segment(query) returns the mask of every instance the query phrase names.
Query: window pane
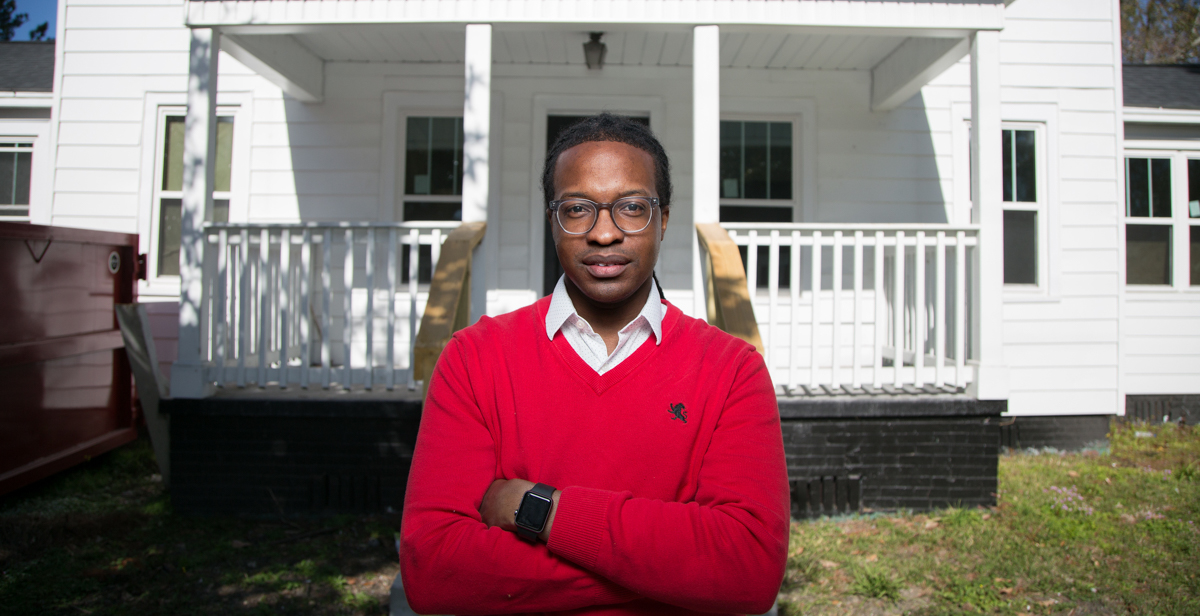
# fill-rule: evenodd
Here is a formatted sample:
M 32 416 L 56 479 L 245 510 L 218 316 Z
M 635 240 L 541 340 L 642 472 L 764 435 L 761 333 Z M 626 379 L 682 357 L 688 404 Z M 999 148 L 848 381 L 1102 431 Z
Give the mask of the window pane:
M 225 192 L 230 190 L 233 126 L 233 118 L 229 116 L 218 117 L 217 132 L 217 145 L 214 190 Z
M 1170 159 L 1151 159 L 1150 181 L 1151 185 L 1151 217 L 1171 217 L 1171 184 Z
M 1036 149 L 1035 132 L 1031 130 L 1019 130 L 1015 132 L 1016 183 L 1016 202 L 1037 202 L 1036 169 Z
M 0 152 L 0 205 L 29 205 L 32 154 L 28 152 Z
M 183 160 L 185 118 L 181 116 L 168 116 L 166 122 L 163 167 L 162 189 L 168 191 L 182 191 Z
M 1013 143 L 1013 130 L 1004 130 L 1002 133 L 1002 164 L 1003 186 L 1003 202 L 1009 202 L 1013 201 L 1014 187 Z
M 1190 284 L 1193 286 L 1200 286 L 1200 226 L 1190 226 Z
M 405 222 L 418 221 L 460 221 L 462 216 L 461 202 L 405 202 L 403 206 L 403 218 Z
M 1168 225 L 1126 225 L 1127 255 L 1127 284 L 1133 285 L 1137 284 L 1162 285 L 1170 284 L 1171 279 L 1170 260 L 1172 227 Z
M 720 164 L 721 198 L 742 198 L 741 181 L 741 174 L 743 166 L 741 143 L 742 127 L 742 122 L 722 121 L 720 125 Z
M 1200 218 L 1200 159 L 1188 159 L 1188 197 L 1189 217 L 1194 218 Z
M 160 217 L 158 274 L 163 275 L 179 275 L 179 264 L 181 229 L 181 199 L 163 199 L 161 203 Z
M 462 119 L 455 117 L 408 117 L 406 127 L 405 194 L 427 194 L 450 195 L 461 194 L 462 138 Z
M 1037 211 L 1004 211 L 1003 222 L 1004 246 L 1004 284 L 1037 284 Z
M 773 199 L 791 199 L 793 194 L 792 161 L 792 124 L 788 122 L 756 122 L 722 121 L 721 126 L 720 163 L 720 198 Z
M 771 122 L 769 131 L 770 177 L 768 189 L 768 199 L 792 199 L 792 132 L 791 123 L 777 122 Z
M 1149 160 L 1142 158 L 1127 158 L 1126 166 L 1127 217 L 1149 217 Z
M 768 199 L 768 164 L 769 160 L 767 123 L 761 122 L 744 122 L 743 126 L 744 178 L 743 185 L 745 198 L 754 199 Z
M 719 221 L 725 222 L 787 223 L 792 222 L 792 207 L 770 206 L 730 206 L 724 205 L 719 207 Z
M 229 221 L 229 199 L 213 199 L 213 205 L 212 222 L 220 222 L 224 223 Z

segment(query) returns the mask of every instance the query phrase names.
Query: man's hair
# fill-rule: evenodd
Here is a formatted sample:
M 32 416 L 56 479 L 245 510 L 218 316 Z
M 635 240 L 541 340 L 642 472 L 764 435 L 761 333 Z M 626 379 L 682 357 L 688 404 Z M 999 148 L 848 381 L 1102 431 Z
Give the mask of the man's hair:
M 559 156 L 565 151 L 583 143 L 604 141 L 619 142 L 635 147 L 651 155 L 654 162 L 655 189 L 658 194 L 661 210 L 667 211 L 671 203 L 672 190 L 669 159 L 661 144 L 648 127 L 627 117 L 604 112 L 598 115 L 586 118 L 564 130 L 554 142 L 547 154 L 542 179 L 544 202 L 548 205 L 555 197 L 554 175 Z

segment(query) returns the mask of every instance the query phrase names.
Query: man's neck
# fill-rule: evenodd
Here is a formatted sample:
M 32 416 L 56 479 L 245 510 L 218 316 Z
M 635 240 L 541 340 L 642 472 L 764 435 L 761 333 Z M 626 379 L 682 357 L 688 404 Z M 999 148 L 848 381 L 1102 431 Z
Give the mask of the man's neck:
M 580 317 L 587 321 L 593 331 L 602 337 L 606 342 L 610 353 L 617 342 L 619 331 L 636 318 L 644 308 L 654 281 L 651 276 L 634 293 L 623 301 L 611 303 L 601 303 L 590 298 L 577 288 L 569 278 L 564 280 L 567 293 Z

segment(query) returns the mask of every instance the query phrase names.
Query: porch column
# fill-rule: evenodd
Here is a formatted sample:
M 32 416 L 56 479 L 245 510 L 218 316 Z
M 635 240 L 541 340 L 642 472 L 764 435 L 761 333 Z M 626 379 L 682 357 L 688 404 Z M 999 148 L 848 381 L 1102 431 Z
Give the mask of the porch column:
M 979 225 L 979 244 L 973 260 L 973 279 L 972 300 L 977 315 L 972 334 L 979 367 L 970 393 L 979 399 L 1008 399 L 1009 375 L 1003 359 L 1003 316 L 1002 312 L 1003 270 L 1002 149 L 1001 141 L 999 35 L 998 31 L 980 31 L 974 35 L 971 46 L 972 138 L 971 143 L 972 223 Z
M 693 223 L 719 223 L 719 147 L 720 143 L 719 26 L 713 25 L 694 26 L 693 40 Z M 698 234 L 692 228 L 694 309 L 696 318 L 704 318 L 707 313 L 706 288 L 703 275 Z
M 466 28 L 465 59 L 465 88 L 463 118 L 463 156 L 464 164 L 462 184 L 462 222 L 487 222 L 489 195 L 489 162 L 491 106 L 492 28 L 491 24 L 468 24 Z M 484 240 L 473 250 L 470 287 L 471 293 L 470 322 L 473 323 L 486 313 L 487 273 L 487 254 L 495 240 L 496 232 L 484 234 Z
M 219 41 L 220 33 L 212 28 L 191 29 L 190 60 L 185 126 L 184 161 L 182 184 L 180 273 L 181 284 L 178 359 L 172 366 L 170 396 L 177 398 L 201 398 L 210 393 L 204 380 L 201 353 L 201 314 L 203 298 L 202 272 L 204 255 L 203 225 L 212 209 L 212 193 L 215 177 L 216 141 L 216 103 Z

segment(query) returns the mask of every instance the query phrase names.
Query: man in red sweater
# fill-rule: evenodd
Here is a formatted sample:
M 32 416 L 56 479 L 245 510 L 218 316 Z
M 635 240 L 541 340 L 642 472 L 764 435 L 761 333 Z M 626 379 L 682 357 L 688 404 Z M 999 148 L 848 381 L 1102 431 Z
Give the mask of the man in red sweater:
M 421 613 L 456 614 L 568 612 L 579 614 L 763 613 L 771 607 L 783 576 L 788 541 L 789 499 L 778 411 L 772 382 L 760 354 L 751 346 L 683 313 L 663 299 L 652 274 L 669 219 L 671 190 L 667 155 L 647 127 L 604 113 L 567 129 L 549 152 L 542 181 L 557 252 L 565 272 L 553 295 L 512 313 L 482 320 L 455 334 L 440 357 L 429 386 L 406 493 L 400 551 L 403 586 L 412 608 Z

